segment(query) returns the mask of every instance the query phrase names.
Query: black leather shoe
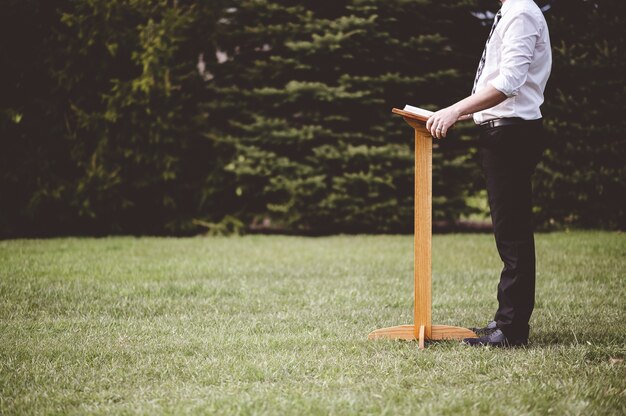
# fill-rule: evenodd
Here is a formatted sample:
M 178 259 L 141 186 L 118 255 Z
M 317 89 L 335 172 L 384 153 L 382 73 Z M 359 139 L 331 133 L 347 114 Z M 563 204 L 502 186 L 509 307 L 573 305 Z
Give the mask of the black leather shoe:
M 488 335 L 492 333 L 498 329 L 496 325 L 496 321 L 490 321 L 485 327 L 479 328 L 468 328 L 471 330 L 477 335 L 480 336 Z
M 496 329 L 496 330 L 487 335 L 477 338 L 465 338 L 462 343 L 471 346 L 482 346 L 505 347 L 511 347 L 518 346 L 527 345 L 528 341 L 528 338 L 518 339 L 508 339 L 500 329 Z

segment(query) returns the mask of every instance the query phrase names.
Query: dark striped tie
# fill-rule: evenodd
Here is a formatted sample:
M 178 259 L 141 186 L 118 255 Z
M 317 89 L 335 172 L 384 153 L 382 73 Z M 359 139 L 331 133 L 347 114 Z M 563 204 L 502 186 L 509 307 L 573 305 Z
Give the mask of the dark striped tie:
M 477 83 L 483 71 L 485 65 L 487 50 L 488 45 L 498 23 L 502 17 L 501 10 L 499 10 L 496 15 L 489 35 L 486 42 L 479 64 L 474 82 L 472 92 L 472 96 L 476 91 Z

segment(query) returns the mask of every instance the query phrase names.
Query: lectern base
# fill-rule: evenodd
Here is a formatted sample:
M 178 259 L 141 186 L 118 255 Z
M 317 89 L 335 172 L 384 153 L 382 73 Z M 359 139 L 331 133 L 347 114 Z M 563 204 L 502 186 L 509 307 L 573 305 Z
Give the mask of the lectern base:
M 414 340 L 419 340 L 419 348 L 423 350 L 425 338 L 424 335 L 424 325 L 416 329 L 415 325 L 401 325 L 392 327 L 378 329 L 372 332 L 368 336 L 368 340 L 384 338 L 388 339 L 413 341 Z M 474 332 L 466 328 L 452 326 L 438 325 L 433 325 L 431 329 L 431 336 L 426 339 L 433 340 L 460 340 L 466 338 L 476 338 L 477 336 Z

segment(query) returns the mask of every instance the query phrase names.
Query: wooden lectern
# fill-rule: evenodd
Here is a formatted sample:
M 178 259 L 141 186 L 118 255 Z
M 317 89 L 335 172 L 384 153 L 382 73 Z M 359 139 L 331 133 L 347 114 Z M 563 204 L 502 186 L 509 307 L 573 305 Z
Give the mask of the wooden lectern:
M 394 108 L 392 112 L 401 116 L 415 130 L 415 152 L 414 247 L 414 324 L 378 329 L 369 334 L 368 339 L 387 338 L 385 339 L 419 340 L 419 348 L 424 349 L 424 340 L 457 340 L 476 336 L 471 330 L 459 327 L 438 325 L 431 325 L 431 272 L 432 208 L 432 136 L 425 126 L 427 118 L 422 116 Z

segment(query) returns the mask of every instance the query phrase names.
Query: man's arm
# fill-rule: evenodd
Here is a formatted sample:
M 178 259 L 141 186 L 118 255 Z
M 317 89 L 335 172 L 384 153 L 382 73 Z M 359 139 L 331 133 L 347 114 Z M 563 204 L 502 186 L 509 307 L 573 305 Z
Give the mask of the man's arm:
M 451 106 L 438 111 L 431 116 L 426 123 L 426 127 L 431 133 L 433 137 L 440 139 L 446 137 L 448 129 L 459 120 L 469 119 L 470 114 L 496 106 L 508 98 L 505 94 L 488 84 L 487 86 L 476 93 L 456 103 Z
M 503 46 L 501 52 L 500 72 L 496 78 L 475 94 L 462 100 L 451 106 L 437 112 L 430 117 L 426 126 L 433 136 L 440 139 L 446 136 L 448 130 L 459 118 L 466 119 L 466 115 L 496 106 L 508 98 L 517 95 L 522 85 L 526 82 L 528 71 L 540 33 L 539 23 L 529 13 L 521 13 L 513 18 L 509 25 L 505 28 L 503 38 Z

